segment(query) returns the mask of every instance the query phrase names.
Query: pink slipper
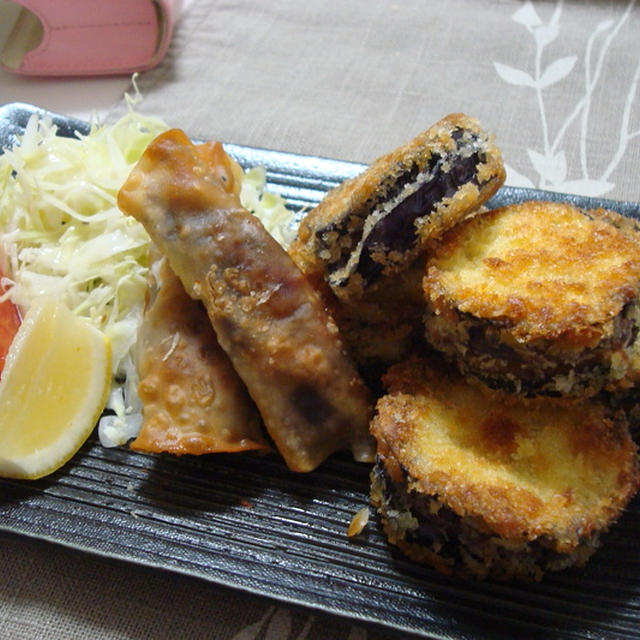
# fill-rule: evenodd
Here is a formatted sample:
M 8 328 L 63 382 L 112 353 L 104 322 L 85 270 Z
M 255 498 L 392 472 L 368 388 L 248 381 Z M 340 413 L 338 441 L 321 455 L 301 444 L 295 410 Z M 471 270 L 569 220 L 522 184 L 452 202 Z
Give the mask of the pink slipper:
M 0 57 L 1 64 L 7 71 L 27 75 L 54 76 L 124 74 L 150 69 L 158 64 L 166 53 L 180 9 L 181 0 L 13 0 L 23 7 Z

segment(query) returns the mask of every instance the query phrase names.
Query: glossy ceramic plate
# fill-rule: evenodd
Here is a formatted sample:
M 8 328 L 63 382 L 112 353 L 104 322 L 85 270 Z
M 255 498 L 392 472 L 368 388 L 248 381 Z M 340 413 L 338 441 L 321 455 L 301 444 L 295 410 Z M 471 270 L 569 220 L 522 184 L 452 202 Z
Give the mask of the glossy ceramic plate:
M 103 449 L 94 436 L 64 468 L 44 480 L 27 482 L 0 479 L 0 529 L 69 546 L 75 549 L 196 576 L 245 591 L 430 638 L 640 638 L 640 502 L 637 498 L 616 526 L 604 538 L 604 544 L 585 568 L 548 576 L 541 584 L 465 583 L 449 579 L 405 559 L 386 543 L 374 514 L 362 535 L 350 540 L 345 533 L 353 514 L 368 503 L 368 468 L 338 454 L 312 474 L 293 474 L 276 458 L 245 455 L 218 455 L 182 458 L 134 454 L 124 448 Z M 226 148 L 245 166 L 265 165 L 270 189 L 282 193 L 295 208 L 315 204 L 327 189 L 362 170 L 361 165 L 230 145 Z M 640 219 L 640 204 L 606 201 L 505 187 L 494 200 L 495 205 L 535 198 L 567 199 L 588 208 L 603 205 Z M 28 105 L 12 104 L 0 108 L 0 147 L 10 146 L 21 133 L 30 115 L 38 110 Z M 88 129 L 86 123 L 50 114 L 65 136 Z

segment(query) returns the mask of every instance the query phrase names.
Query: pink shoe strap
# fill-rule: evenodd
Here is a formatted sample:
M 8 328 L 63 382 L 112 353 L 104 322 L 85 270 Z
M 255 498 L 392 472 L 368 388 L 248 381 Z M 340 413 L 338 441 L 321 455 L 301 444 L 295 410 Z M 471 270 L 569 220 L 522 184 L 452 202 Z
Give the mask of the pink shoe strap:
M 42 39 L 35 48 L 21 55 L 20 59 L 7 63 L 7 58 L 3 53 L 3 66 L 12 72 L 28 75 L 75 75 L 122 74 L 149 69 L 158 64 L 165 54 L 172 36 L 174 24 L 179 12 L 180 0 L 13 0 L 35 15 L 42 25 Z M 19 18 L 15 28 L 9 39 L 22 37 Z M 31 17 L 22 18 L 30 22 L 32 31 L 34 22 Z

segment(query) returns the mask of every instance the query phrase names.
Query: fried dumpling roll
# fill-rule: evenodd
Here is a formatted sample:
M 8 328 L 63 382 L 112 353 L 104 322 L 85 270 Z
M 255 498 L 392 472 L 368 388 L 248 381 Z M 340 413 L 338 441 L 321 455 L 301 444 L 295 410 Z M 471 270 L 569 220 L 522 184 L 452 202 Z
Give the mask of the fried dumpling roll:
M 566 203 L 527 202 L 486 212 L 464 222 L 446 234 L 428 260 L 424 288 L 427 304 L 426 339 L 467 374 L 476 376 L 489 385 L 525 395 L 543 394 L 592 395 L 635 374 L 634 344 L 640 329 L 640 236 L 633 221 L 611 211 L 586 211 Z
M 347 302 L 357 300 L 385 276 L 402 271 L 409 266 L 430 241 L 481 207 L 502 185 L 505 175 L 500 152 L 489 135 L 481 129 L 477 121 L 462 114 L 451 114 L 403 146 L 379 158 L 363 173 L 332 190 L 301 222 L 297 238 L 289 251 L 300 268 L 316 282 L 326 281 L 340 301 Z
M 130 444 L 133 449 L 146 452 L 167 452 L 173 454 L 199 454 L 271 449 L 262 432 L 262 424 L 255 406 L 224 350 L 220 347 L 205 310 L 200 302 L 189 297 L 163 257 L 152 264 L 150 275 L 152 296 L 144 315 L 138 338 L 139 395 L 143 406 L 143 423 L 139 436 Z
M 539 580 L 545 572 L 583 565 L 596 549 L 602 533 L 620 516 L 640 485 L 638 453 L 621 412 L 615 414 L 597 400 L 561 398 L 523 398 L 491 389 L 477 382 L 467 382 L 458 374 L 426 360 L 415 359 L 393 366 L 385 378 L 389 393 L 380 400 L 371 427 L 378 444 L 378 462 L 372 474 L 372 500 L 379 510 L 387 538 L 411 558 L 428 564 L 445 573 L 478 578 Z
M 182 131 L 172 130 L 161 135 L 149 146 L 118 195 L 119 208 L 140 220 L 191 296 L 203 301 L 217 336 L 258 407 L 269 434 L 292 471 L 311 471 L 333 452 L 350 446 L 357 460 L 372 459 L 372 442 L 367 428 L 372 410 L 369 393 L 345 352 L 336 326 L 326 311 L 319 296 L 280 245 L 269 235 L 259 220 L 242 207 L 237 194 L 237 175 L 233 163 L 218 142 L 194 146 Z

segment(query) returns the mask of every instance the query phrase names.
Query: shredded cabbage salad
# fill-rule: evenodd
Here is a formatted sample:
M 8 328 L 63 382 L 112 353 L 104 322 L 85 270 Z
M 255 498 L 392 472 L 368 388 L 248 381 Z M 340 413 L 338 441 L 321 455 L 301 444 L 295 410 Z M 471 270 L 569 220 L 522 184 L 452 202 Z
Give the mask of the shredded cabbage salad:
M 168 126 L 160 120 L 143 116 L 132 110 L 112 126 L 93 124 L 88 134 L 70 138 L 60 135 L 50 119 L 31 116 L 20 143 L 0 154 L 0 252 L 6 295 L 25 312 L 35 298 L 42 295 L 52 295 L 66 303 L 70 310 L 92 323 L 110 338 L 113 356 L 112 389 L 106 408 L 112 411 L 101 418 L 99 426 L 100 441 L 105 446 L 121 445 L 137 434 L 142 424 L 141 405 L 137 393 L 138 377 L 135 364 L 135 343 L 144 308 L 147 281 L 149 238 L 141 224 L 120 212 L 116 203 L 117 193 L 147 145 Z M 282 198 L 265 190 L 265 169 L 254 168 L 246 172 L 241 191 L 241 201 L 245 207 L 260 218 L 269 232 L 284 246 L 288 246 L 294 236 L 293 217 Z
M 254 167 L 245 172 L 241 188 L 240 199 L 244 207 L 259 218 L 267 230 L 282 247 L 288 248 L 297 233 L 293 214 L 286 206 L 284 199 L 279 195 L 265 190 L 266 182 L 266 173 L 264 167 Z

